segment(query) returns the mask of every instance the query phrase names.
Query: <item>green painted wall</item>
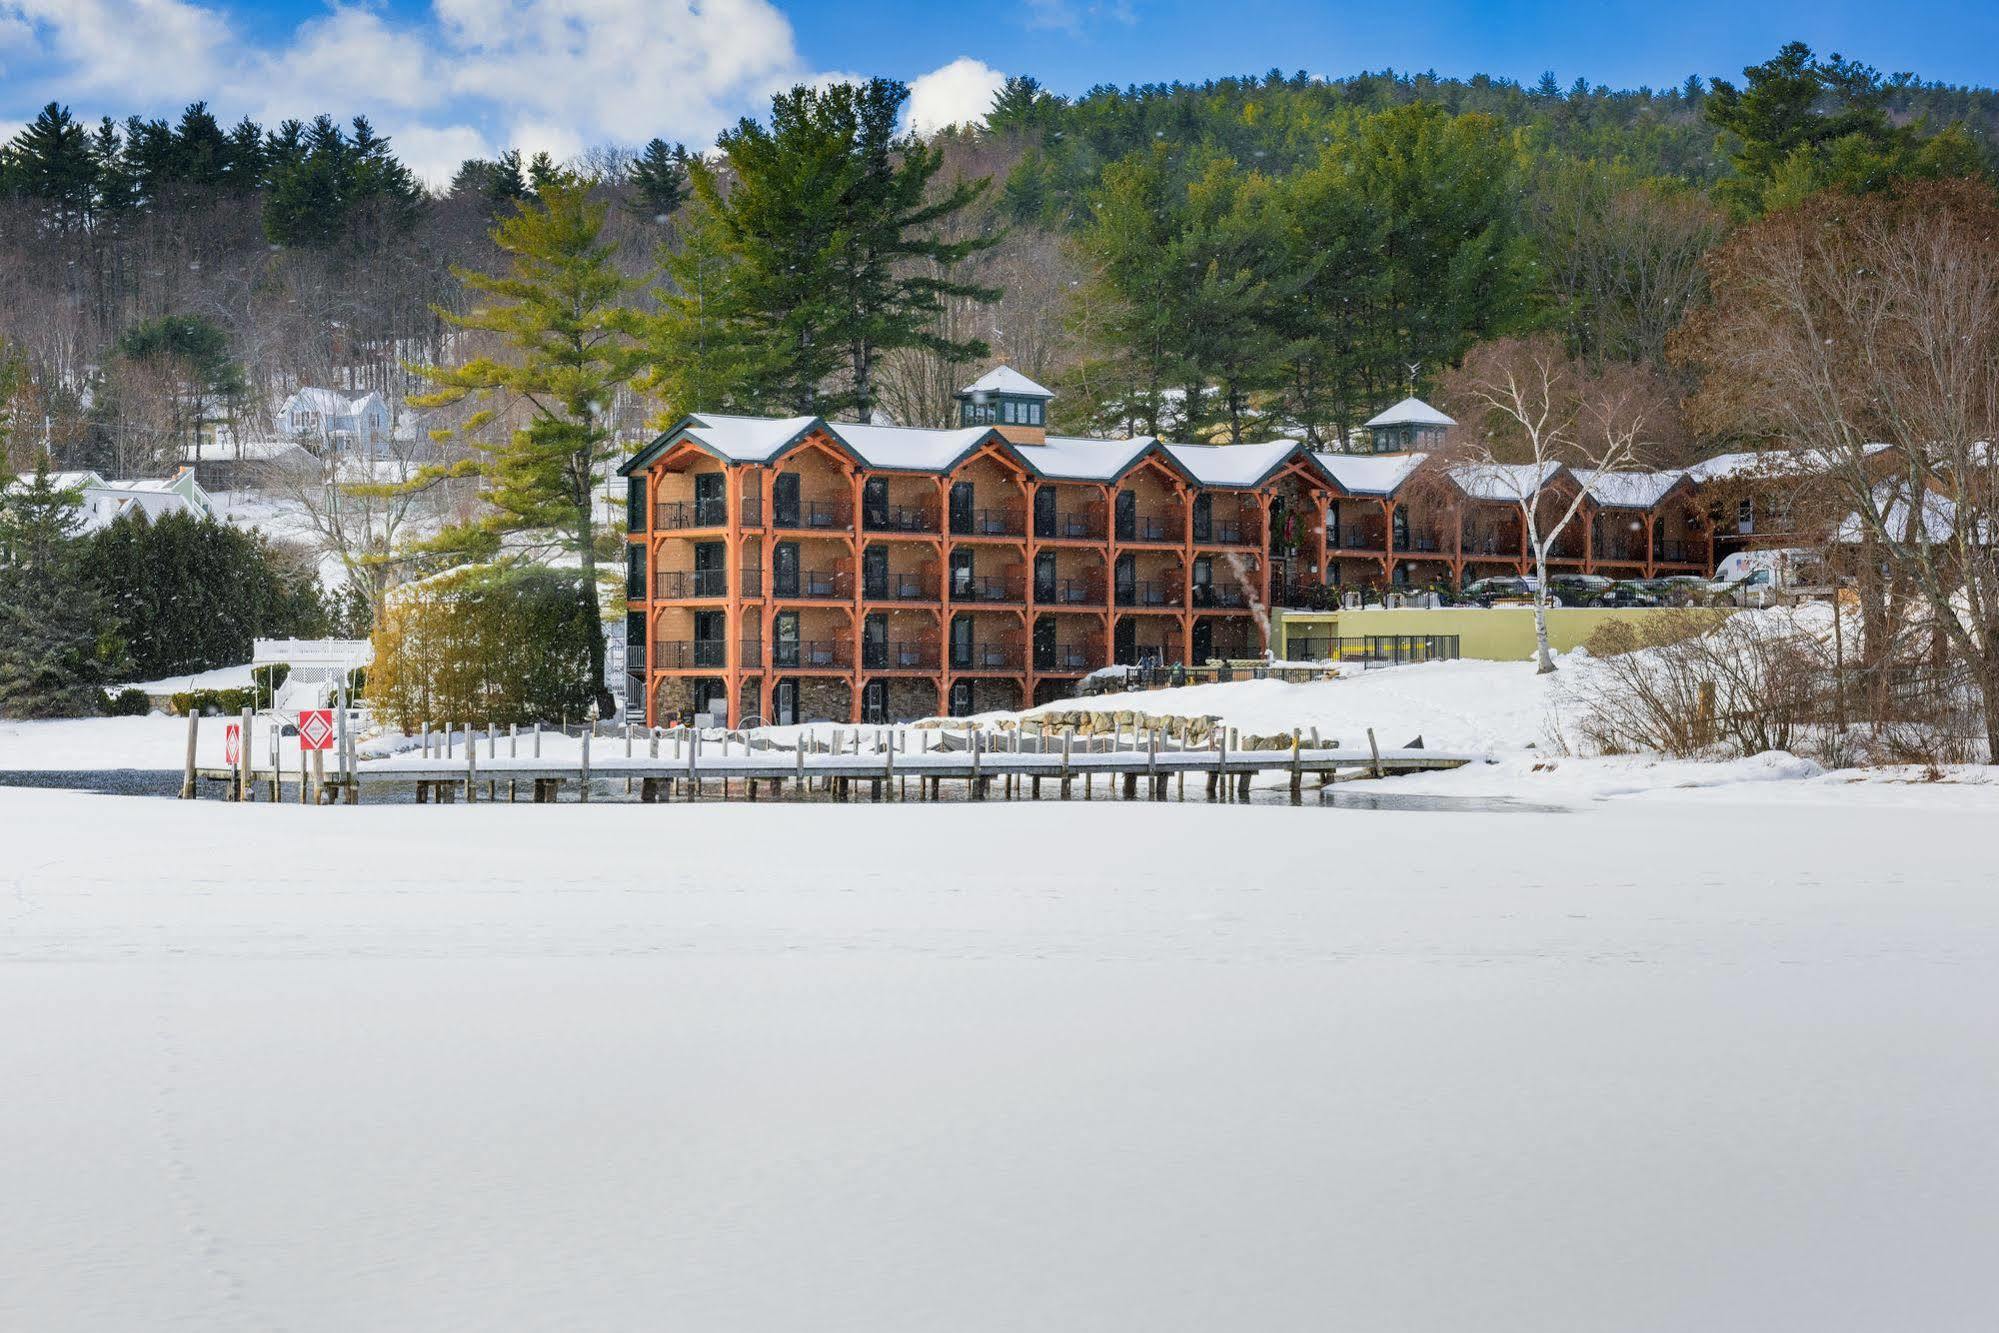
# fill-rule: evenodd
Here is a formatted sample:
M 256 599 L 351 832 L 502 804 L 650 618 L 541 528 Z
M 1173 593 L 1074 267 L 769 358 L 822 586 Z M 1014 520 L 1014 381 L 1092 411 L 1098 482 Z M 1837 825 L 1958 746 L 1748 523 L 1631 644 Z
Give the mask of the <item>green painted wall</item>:
M 1529 659 L 1535 651 L 1534 613 L 1532 607 L 1454 608 L 1376 608 L 1319 612 L 1282 611 L 1272 629 L 1274 654 L 1280 659 L 1287 657 L 1286 644 L 1294 638 L 1389 636 L 1394 635 L 1457 635 L 1462 658 L 1500 661 Z M 1582 645 L 1598 627 L 1609 621 L 1672 614 L 1658 609 L 1550 608 L 1547 613 L 1551 648 L 1560 653 Z

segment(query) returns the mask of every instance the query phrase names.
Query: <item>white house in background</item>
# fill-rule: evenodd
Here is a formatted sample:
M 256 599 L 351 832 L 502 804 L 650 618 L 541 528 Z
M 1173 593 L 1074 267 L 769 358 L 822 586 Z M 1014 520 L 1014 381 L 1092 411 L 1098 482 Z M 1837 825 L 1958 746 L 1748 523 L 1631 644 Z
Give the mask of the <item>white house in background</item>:
M 280 410 L 277 424 L 281 433 L 294 441 L 315 442 L 325 447 L 373 452 L 391 440 L 393 426 L 391 409 L 379 393 L 372 391 L 354 398 L 334 390 L 306 386 L 293 393 Z
M 215 517 L 217 512 L 213 499 L 199 484 L 192 468 L 183 466 L 170 478 L 107 480 L 91 470 L 52 473 L 52 481 L 60 489 L 81 491 L 82 532 L 94 532 L 127 514 L 144 513 L 151 522 L 173 513 L 187 513 L 198 519 Z M 21 486 L 32 485 L 33 473 L 21 473 L 16 484 Z

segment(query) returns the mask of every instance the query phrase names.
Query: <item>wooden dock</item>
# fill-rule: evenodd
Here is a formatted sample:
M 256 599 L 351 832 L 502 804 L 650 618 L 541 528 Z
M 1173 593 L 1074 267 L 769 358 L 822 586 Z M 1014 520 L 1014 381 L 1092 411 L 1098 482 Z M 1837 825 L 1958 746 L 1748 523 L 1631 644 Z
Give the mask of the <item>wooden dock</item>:
M 834 734 L 831 744 L 781 748 L 738 732 L 709 740 L 690 730 L 628 733 L 621 739 L 581 736 L 578 756 L 559 760 L 519 754 L 521 735 L 491 733 L 425 738 L 422 751 L 364 760 L 343 744 L 331 771 L 317 773 L 243 761 L 233 768 L 190 765 L 184 796 L 219 787 L 227 799 L 290 799 L 319 804 L 359 803 L 370 787 L 413 783 L 418 803 L 490 800 L 552 802 L 566 794 L 588 802 L 593 784 L 622 781 L 638 801 L 861 799 L 895 801 L 1055 799 L 1188 799 L 1188 778 L 1197 781 L 1196 797 L 1218 802 L 1247 802 L 1254 780 L 1265 775 L 1287 785 L 1292 803 L 1302 803 L 1308 778 L 1316 787 L 1356 778 L 1455 769 L 1477 757 L 1408 747 L 1353 746 L 1295 733 L 1283 748 L 1242 748 L 1228 730 L 1216 731 L 1212 745 L 1180 746 L 1159 732 L 1102 737 L 973 729 L 869 728 Z

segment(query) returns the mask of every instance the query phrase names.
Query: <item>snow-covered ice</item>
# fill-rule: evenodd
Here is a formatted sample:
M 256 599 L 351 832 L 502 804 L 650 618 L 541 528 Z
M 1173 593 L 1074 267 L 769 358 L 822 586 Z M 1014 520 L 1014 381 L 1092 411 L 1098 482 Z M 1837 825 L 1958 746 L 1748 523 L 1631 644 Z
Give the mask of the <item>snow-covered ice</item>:
M 1449 814 L 1155 804 L 274 807 L 0 790 L 0 1327 L 81 1333 L 152 1328 L 882 1330 L 992 1329 L 1973 1330 L 1999 1309 L 1999 1155 L 1990 1150 L 1999 1097 L 1999 901 L 1990 866 L 1996 788 L 1953 787 L 1954 809 L 1868 801 L 1941 789 L 1804 779 L 1653 793 L 1565 814 Z

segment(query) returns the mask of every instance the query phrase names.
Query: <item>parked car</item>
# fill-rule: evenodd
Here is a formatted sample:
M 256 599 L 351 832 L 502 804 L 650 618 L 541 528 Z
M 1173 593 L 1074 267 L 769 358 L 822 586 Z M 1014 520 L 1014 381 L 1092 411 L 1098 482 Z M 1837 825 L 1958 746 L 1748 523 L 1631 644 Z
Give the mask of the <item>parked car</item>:
M 1499 604 L 1514 604 L 1531 601 L 1535 594 L 1535 580 L 1520 576 L 1496 576 L 1475 581 L 1464 588 L 1462 595 L 1463 600 L 1487 607 Z
M 1603 594 L 1613 585 L 1613 581 L 1603 575 L 1557 574 L 1549 577 L 1550 605 L 1581 607 L 1596 605 Z
M 1619 580 L 1603 591 L 1597 600 L 1597 605 L 1607 607 L 1656 607 L 1669 604 L 1663 600 L 1664 591 L 1656 586 L 1657 580 Z

